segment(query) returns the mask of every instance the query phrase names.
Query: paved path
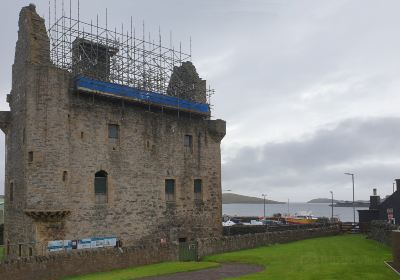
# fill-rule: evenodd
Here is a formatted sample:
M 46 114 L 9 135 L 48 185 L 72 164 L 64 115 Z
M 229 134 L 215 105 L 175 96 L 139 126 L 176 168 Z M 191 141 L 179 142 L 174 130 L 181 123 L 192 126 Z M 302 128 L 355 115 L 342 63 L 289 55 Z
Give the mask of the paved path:
M 221 266 L 216 268 L 207 269 L 189 272 L 185 272 L 173 274 L 162 276 L 151 277 L 141 278 L 144 280 L 189 280 L 187 279 L 194 280 L 215 280 L 222 279 L 228 277 L 232 277 L 259 272 L 263 270 L 263 267 L 255 265 L 243 264 L 236 264 L 232 263 L 230 264 L 221 264 Z

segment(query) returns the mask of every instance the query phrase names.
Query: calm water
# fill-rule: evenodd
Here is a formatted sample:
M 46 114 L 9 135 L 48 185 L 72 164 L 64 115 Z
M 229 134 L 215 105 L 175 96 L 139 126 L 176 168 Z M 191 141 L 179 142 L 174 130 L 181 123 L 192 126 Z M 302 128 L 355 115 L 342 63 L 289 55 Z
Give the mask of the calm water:
M 263 216 L 263 204 L 223 204 L 223 213 L 232 216 L 236 215 L 239 216 Z M 290 203 L 289 207 L 289 211 L 293 216 L 296 212 L 305 211 L 310 211 L 314 215 L 318 217 L 331 217 L 331 208 L 328 203 Z M 334 217 L 338 217 L 341 221 L 345 222 L 349 222 L 353 221 L 353 211 L 352 207 L 334 207 Z M 276 213 L 286 214 L 288 211 L 288 204 L 266 204 L 266 215 L 270 216 Z M 364 207 L 356 207 L 356 222 L 358 222 L 358 214 L 357 210 L 368 209 Z

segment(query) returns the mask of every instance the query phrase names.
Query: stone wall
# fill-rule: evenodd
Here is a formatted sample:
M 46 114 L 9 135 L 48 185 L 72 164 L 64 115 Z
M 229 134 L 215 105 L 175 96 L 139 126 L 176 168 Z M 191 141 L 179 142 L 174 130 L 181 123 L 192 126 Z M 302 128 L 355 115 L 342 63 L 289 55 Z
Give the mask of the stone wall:
M 368 234 L 367 233 L 368 238 L 370 238 L 387 245 L 391 247 L 392 237 L 392 231 L 397 229 L 400 228 L 396 225 L 390 224 L 386 221 L 376 220 L 371 222 Z
M 114 248 L 110 249 L 102 249 L 77 251 L 69 253 L 57 253 L 47 256 L 28 257 L 20 260 L 6 261 L 0 264 L 0 271 L 1 279 L 26 280 L 53 280 L 60 279 L 67 276 L 81 275 L 91 273 L 143 265 L 166 261 L 172 261 L 177 260 L 178 250 L 176 245 L 165 245 L 160 247 L 159 245 L 143 245 L 139 247 L 125 247 L 121 249 Z
M 19 25 L 19 33 L 13 70 L 12 90 L 8 97 L 11 111 L 0 113 L 0 127 L 5 131 L 7 153 L 5 177 L 5 238 L 8 255 L 17 257 L 40 254 L 40 247 L 19 246 L 23 244 L 44 244 L 53 240 L 73 240 L 96 237 L 115 236 L 127 246 L 152 238 L 165 239 L 169 242 L 185 239 L 189 241 L 199 237 L 222 235 L 221 168 L 220 143 L 225 134 L 225 122 L 171 110 L 157 110 L 131 102 L 118 100 L 75 90 L 73 74 L 51 65 L 49 55 L 49 41 L 43 19 L 37 14 L 34 5 L 21 9 Z M 99 170 L 107 174 L 107 200 L 100 203 L 96 200 L 94 183 L 95 175 Z M 165 201 L 165 179 L 175 179 L 174 201 Z M 195 199 L 194 182 L 197 178 L 202 180 L 201 199 Z M 109 125 L 118 126 L 118 138 L 112 138 L 109 134 Z M 184 144 L 189 135 L 191 140 L 190 145 Z
M 76 251 L 68 253 L 55 253 L 48 256 L 33 257 L 24 258 L 0 263 L 0 271 L 1 279 L 26 280 L 55 280 L 66 276 L 81 275 L 96 272 L 106 271 L 167 261 L 174 261 L 179 259 L 178 252 L 178 246 L 175 244 L 168 244 L 162 245 L 153 243 L 144 243 L 140 246 L 123 247 L 121 252 L 118 248 Z M 198 239 L 198 255 L 200 258 L 207 255 L 257 247 L 261 246 L 287 242 L 316 237 L 335 235 L 339 233 L 339 228 L 335 226 L 324 228 L 293 230 L 279 232 L 261 233 L 224 237 L 206 238 Z
M 282 231 L 293 230 L 306 229 L 317 228 L 321 228 L 329 226 L 329 224 L 312 223 L 314 224 L 309 224 L 297 225 L 293 224 L 271 225 L 238 225 L 227 227 L 223 227 L 223 235 L 227 236 L 232 235 L 238 235 L 251 234 L 269 232 Z
M 340 228 L 337 226 L 329 226 L 331 227 L 308 229 L 291 230 L 283 231 L 271 232 L 240 235 L 219 237 L 214 238 L 198 239 L 198 252 L 199 258 L 209 255 L 246 249 L 278 243 L 283 243 L 310 238 L 335 235 L 340 233 Z

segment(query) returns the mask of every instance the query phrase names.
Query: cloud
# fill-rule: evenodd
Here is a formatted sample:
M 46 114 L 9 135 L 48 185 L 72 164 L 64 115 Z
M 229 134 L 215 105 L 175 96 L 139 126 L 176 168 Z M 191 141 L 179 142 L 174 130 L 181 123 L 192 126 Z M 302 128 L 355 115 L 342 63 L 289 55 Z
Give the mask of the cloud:
M 308 135 L 301 140 L 282 142 L 272 142 L 256 147 L 247 146 L 240 148 L 235 157 L 231 158 L 223 164 L 223 184 L 237 192 L 244 193 L 249 192 L 257 195 L 268 190 L 272 196 L 284 200 L 290 196 L 300 200 L 327 195 L 329 190 L 335 186 L 336 193 L 344 199 L 349 199 L 351 194 L 345 188 L 349 180 L 344 176 L 343 172 L 355 172 L 357 180 L 357 194 L 366 200 L 372 187 L 385 182 L 391 187 L 391 181 L 395 178 L 400 177 L 400 148 L 398 144 L 400 132 L 400 118 L 370 118 L 368 119 L 351 119 L 341 122 L 333 128 L 317 130 L 313 135 Z M 317 189 L 319 189 L 315 194 L 311 193 Z
M 81 19 L 89 21 L 99 15 L 100 25 L 105 25 L 105 11 L 108 7 L 108 24 L 111 28 L 129 24 L 131 15 L 138 32 L 145 21 L 147 31 L 156 36 L 160 25 L 164 43 L 169 44 L 169 31 L 173 30 L 173 42 L 176 48 L 181 40 L 183 49 L 187 50 L 190 35 L 192 39 L 193 61 L 199 73 L 217 92 L 212 98 L 213 117 L 227 120 L 227 134 L 222 143 L 223 169 L 223 184 L 243 194 L 257 194 L 265 188 L 277 198 L 285 201 L 287 197 L 299 200 L 326 195 L 328 189 L 334 187 L 342 198 L 348 198 L 349 179 L 342 172 L 350 170 L 356 172 L 357 194 L 366 198 L 371 187 L 377 187 L 387 194 L 391 189 L 391 182 L 400 167 L 395 139 L 399 135 L 398 126 L 400 95 L 400 37 L 395 35 L 400 24 L 400 1 L 350 0 L 323 1 L 307 0 L 203 0 L 179 0 L 163 1 L 115 0 L 112 5 L 107 1 L 81 0 Z M 1 7 L 4 11 L 0 23 L 10 28 L 0 28 L 0 38 L 6 38 L 0 46 L 0 108 L 7 109 L 5 98 L 11 87 L 11 65 L 13 60 L 19 9 L 29 2 L 9 1 Z M 47 21 L 48 0 L 36 0 L 37 10 Z M 4 178 L 3 169 L 0 165 L 0 178 Z M 76 1 L 72 11 L 76 18 Z M 0 142 L 0 154 L 4 151 Z

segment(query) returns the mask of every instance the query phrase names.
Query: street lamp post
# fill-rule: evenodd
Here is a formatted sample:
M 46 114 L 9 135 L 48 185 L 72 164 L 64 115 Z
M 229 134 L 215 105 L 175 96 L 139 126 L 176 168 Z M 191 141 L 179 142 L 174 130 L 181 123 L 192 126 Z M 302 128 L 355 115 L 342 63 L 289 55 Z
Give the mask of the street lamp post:
M 331 195 L 331 222 L 333 222 L 333 206 L 334 208 L 333 202 L 334 204 L 333 199 L 333 191 L 330 191 Z
M 354 174 L 352 173 L 345 173 L 343 174 L 352 176 L 352 180 L 353 194 L 353 203 L 352 201 L 353 209 L 353 224 L 355 224 L 355 209 L 354 194 Z
M 262 194 L 262 195 L 264 199 L 264 219 L 265 221 L 266 213 L 266 197 L 267 195 L 266 194 Z

